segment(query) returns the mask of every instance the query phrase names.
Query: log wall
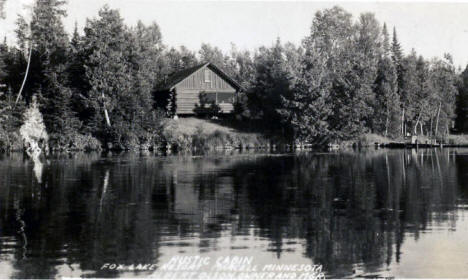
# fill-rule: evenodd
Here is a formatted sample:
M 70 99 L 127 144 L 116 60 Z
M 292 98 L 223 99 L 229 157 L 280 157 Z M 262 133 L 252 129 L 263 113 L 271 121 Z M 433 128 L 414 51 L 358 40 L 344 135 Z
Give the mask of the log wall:
M 195 105 L 200 103 L 199 97 L 201 93 L 213 94 L 218 102 L 216 103 L 220 106 L 223 113 L 231 113 L 233 109 L 233 104 L 236 93 L 236 89 L 231 86 L 228 82 L 207 67 L 205 67 L 194 73 L 182 81 L 175 87 L 176 93 L 176 105 L 177 107 L 176 114 L 194 114 Z

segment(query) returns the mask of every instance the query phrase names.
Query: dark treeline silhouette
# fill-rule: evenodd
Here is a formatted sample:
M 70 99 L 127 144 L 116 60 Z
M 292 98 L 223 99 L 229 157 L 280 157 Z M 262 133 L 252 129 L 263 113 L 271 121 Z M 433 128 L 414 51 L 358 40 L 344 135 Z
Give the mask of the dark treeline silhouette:
M 156 23 L 146 25 L 139 21 L 135 26 L 127 26 L 117 10 L 104 6 L 96 18 L 88 19 L 81 33 L 76 26 L 71 36 L 65 32 L 62 21 L 66 14 L 63 0 L 37 0 L 34 4 L 30 23 L 20 16 L 17 21 L 17 44 L 11 47 L 5 42 L 0 45 L 0 78 L 4 87 L 0 89 L 0 147 L 5 148 L 21 142 L 17 131 L 23 120 L 23 111 L 32 101 L 32 97 L 36 95 L 49 137 L 50 145 L 55 148 L 87 149 L 102 146 L 119 149 L 155 147 L 164 140 L 159 126 L 168 113 L 156 106 L 154 95 L 157 89 L 172 73 L 207 61 L 212 62 L 241 84 L 245 91 L 237 100 L 236 113 L 246 121 L 264 122 L 263 128 L 291 140 L 321 143 L 351 139 L 366 133 L 374 133 L 395 138 L 411 133 L 433 137 L 448 134 L 457 111 L 458 131 L 465 131 L 467 81 L 459 78 L 449 54 L 428 61 L 414 51 L 404 56 L 395 28 L 391 39 L 387 26 L 381 23 L 370 13 L 363 13 L 355 21 L 350 13 L 339 7 L 317 11 L 308 34 L 300 46 L 278 40 L 271 46 L 261 47 L 252 52 L 237 50 L 234 45 L 230 53 L 226 54 L 209 44 L 203 44 L 197 54 L 183 46 L 176 48 L 164 45 L 160 28 Z M 30 64 L 24 89 L 22 85 L 29 60 Z

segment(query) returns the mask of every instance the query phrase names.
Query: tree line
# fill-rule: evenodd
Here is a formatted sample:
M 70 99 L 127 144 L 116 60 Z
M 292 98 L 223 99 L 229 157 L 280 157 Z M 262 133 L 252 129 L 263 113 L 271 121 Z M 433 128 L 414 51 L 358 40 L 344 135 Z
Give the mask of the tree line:
M 374 133 L 395 138 L 411 133 L 433 137 L 448 134 L 456 117 L 459 131 L 466 131 L 465 117 L 468 106 L 468 70 L 458 73 L 449 54 L 428 61 L 413 50 L 409 55 L 404 55 L 395 28 L 391 37 L 386 24 L 381 25 L 372 13 L 362 13 L 356 21 L 351 14 L 339 7 L 318 11 L 313 19 L 309 35 L 298 45 L 283 43 L 279 39 L 271 46 L 260 47 L 254 51 L 239 51 L 234 45 L 228 54 L 205 42 L 196 53 L 183 46 L 177 48 L 165 46 L 160 29 L 156 22 L 146 26 L 140 21 L 134 26 L 127 26 L 117 10 L 104 6 L 95 18 L 87 19 L 82 32 L 76 25 L 73 34 L 66 34 L 62 21 L 66 15 L 65 0 L 36 0 L 33 6 L 31 21 L 19 16 L 16 25 L 17 44 L 12 46 L 4 41 L 0 46 L 0 79 L 2 86 L 0 100 L 0 141 L 4 144 L 18 141 L 17 131 L 22 122 L 25 108 L 37 101 L 49 136 L 50 144 L 55 147 L 104 145 L 109 148 L 153 147 L 164 141 L 160 131 L 162 121 L 168 114 L 154 102 L 154 94 L 172 73 L 209 61 L 215 64 L 240 83 L 244 90 L 237 100 L 235 113 L 246 121 L 259 121 L 271 132 L 291 140 L 321 143 L 351 139 L 365 133 Z

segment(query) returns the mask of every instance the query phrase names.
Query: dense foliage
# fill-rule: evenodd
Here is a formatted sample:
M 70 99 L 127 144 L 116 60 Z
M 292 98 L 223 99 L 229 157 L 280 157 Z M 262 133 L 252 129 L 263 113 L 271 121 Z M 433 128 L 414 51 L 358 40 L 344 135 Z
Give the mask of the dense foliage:
M 153 102 L 156 89 L 173 73 L 208 61 L 215 64 L 236 80 L 245 89 L 235 105 L 235 112 L 245 120 L 263 123 L 262 129 L 270 133 L 293 141 L 323 143 L 353 139 L 365 133 L 373 133 L 395 138 L 410 134 L 440 137 L 454 131 L 465 132 L 468 128 L 468 68 L 460 75 L 456 70 L 450 55 L 429 60 L 417 55 L 414 50 L 407 55 L 403 53 L 395 28 L 391 37 L 385 24 L 381 25 L 372 13 L 361 14 L 356 21 L 350 13 L 339 7 L 317 11 L 309 32 L 300 46 L 278 40 L 271 47 L 263 46 L 252 52 L 239 50 L 233 45 L 229 55 L 209 44 L 202 44 L 198 53 L 181 46 L 177 48 L 164 46 L 159 26 L 155 23 L 148 25 L 138 22 L 136 26 L 127 27 L 118 11 L 105 6 L 99 11 L 98 18 L 88 19 L 81 33 L 77 26 L 71 37 L 65 32 L 62 21 L 66 14 L 63 0 L 35 0 L 31 21 L 20 17 L 17 21 L 17 42 L 16 46 L 0 45 L 0 142 L 3 147 L 8 146 L 23 122 L 23 112 L 36 95 L 52 149 L 79 149 L 100 146 L 119 149 L 152 148 L 165 141 L 160 129 L 166 113 Z M 24 88 L 19 96 L 29 58 L 31 52 L 30 67 Z

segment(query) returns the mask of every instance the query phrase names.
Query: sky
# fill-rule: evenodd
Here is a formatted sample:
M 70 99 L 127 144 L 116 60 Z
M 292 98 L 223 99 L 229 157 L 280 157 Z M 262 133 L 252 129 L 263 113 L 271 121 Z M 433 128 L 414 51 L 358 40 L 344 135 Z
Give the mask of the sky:
M 400 1 L 396 2 L 382 1 L 363 1 L 359 2 L 343 1 L 339 2 L 329 1 L 322 2 L 312 1 L 204 1 L 113 0 L 67 0 L 68 17 L 64 21 L 66 29 L 71 33 L 76 21 L 81 31 L 87 19 L 96 17 L 99 9 L 107 3 L 111 8 L 119 9 L 127 25 L 134 25 L 139 19 L 148 24 L 154 21 L 160 26 L 164 43 L 169 46 L 177 46 L 184 45 L 193 50 L 198 50 L 203 42 L 216 46 L 229 53 L 233 42 L 239 50 L 253 50 L 263 45 L 271 46 L 278 37 L 284 42 L 299 44 L 309 32 L 313 17 L 316 11 L 338 5 L 351 12 L 356 20 L 361 12 L 372 12 L 381 23 L 386 22 L 389 28 L 396 27 L 400 42 L 406 53 L 410 52 L 413 47 L 417 53 L 429 59 L 433 57 L 441 57 L 448 52 L 453 56 L 455 65 L 464 68 L 468 63 L 468 0 L 454 2 Z M 6 35 L 9 43 L 15 43 L 14 24 L 18 14 L 27 14 L 28 7 L 33 0 L 6 0 L 6 19 L 0 21 L 0 37 Z

